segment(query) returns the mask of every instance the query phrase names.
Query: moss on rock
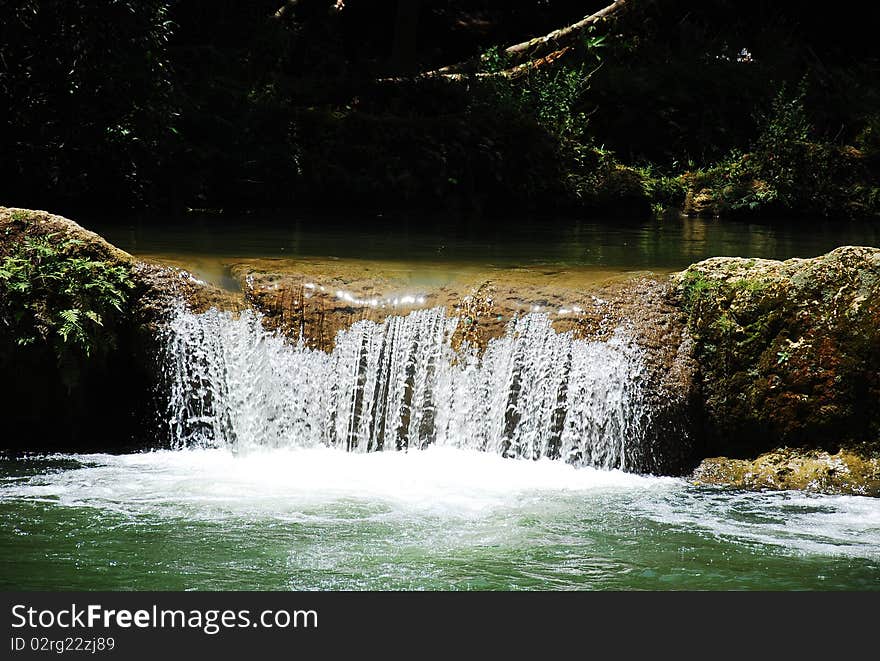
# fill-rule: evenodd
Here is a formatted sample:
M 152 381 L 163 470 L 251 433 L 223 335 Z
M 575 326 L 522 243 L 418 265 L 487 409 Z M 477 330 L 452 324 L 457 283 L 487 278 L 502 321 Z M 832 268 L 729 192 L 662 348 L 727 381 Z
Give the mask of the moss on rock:
M 691 476 L 692 481 L 698 484 L 722 485 L 746 490 L 797 490 L 846 495 L 880 496 L 880 454 L 874 446 L 857 446 L 839 449 L 835 452 L 812 449 L 780 448 L 763 454 L 752 460 L 717 457 L 704 459 Z
M 120 449 L 155 443 L 157 427 L 156 384 L 161 377 L 158 328 L 182 299 L 196 310 L 225 304 L 229 295 L 199 282 L 185 271 L 142 262 L 67 219 L 41 211 L 0 207 L 0 262 L 11 275 L 0 280 L 0 416 L 5 432 L 0 445 L 1 450 Z
M 688 325 L 694 338 L 705 414 L 706 453 L 748 457 L 781 444 L 829 443 L 842 438 L 868 442 L 880 438 L 880 248 L 842 247 L 822 257 L 784 261 L 714 258 L 699 263 L 674 277 L 679 302 L 688 315 Z

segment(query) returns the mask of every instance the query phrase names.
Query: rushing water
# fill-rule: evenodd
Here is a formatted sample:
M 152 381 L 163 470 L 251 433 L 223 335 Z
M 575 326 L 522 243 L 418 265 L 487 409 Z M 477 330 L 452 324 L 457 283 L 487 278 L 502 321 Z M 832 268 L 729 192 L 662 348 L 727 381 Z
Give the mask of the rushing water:
M 619 332 L 608 342 L 588 342 L 554 331 L 547 315 L 534 313 L 512 320 L 503 336 L 490 342 L 481 356 L 466 347 L 455 352 L 451 340 L 458 321 L 439 307 L 387 318 L 384 322 L 361 321 L 338 334 L 332 354 L 288 344 L 282 336 L 264 331 L 258 314 L 244 312 L 238 319 L 229 313 L 178 314 L 169 327 L 170 427 L 177 447 L 228 447 L 242 453 L 257 448 L 332 446 L 358 452 L 378 450 L 423 449 L 431 445 L 471 449 L 517 458 L 559 458 L 578 465 L 638 470 L 646 412 L 641 396 L 642 352 Z

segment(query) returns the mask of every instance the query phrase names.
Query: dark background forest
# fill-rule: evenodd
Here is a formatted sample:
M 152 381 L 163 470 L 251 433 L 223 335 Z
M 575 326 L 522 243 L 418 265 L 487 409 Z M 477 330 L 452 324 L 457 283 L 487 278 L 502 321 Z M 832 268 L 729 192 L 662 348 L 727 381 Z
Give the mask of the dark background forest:
M 19 0 L 0 6 L 0 204 L 58 210 L 209 209 L 432 209 L 493 215 L 511 212 L 660 214 L 673 210 L 712 214 L 874 216 L 880 209 L 880 89 L 879 8 L 834 7 L 817 13 L 805 3 L 764 0 L 629 0 L 622 9 L 580 31 L 571 45 L 522 63 L 510 61 L 503 48 L 576 22 L 612 2 L 561 0 L 258 0 L 246 3 L 229 0 Z M 451 76 L 436 70 L 462 62 Z

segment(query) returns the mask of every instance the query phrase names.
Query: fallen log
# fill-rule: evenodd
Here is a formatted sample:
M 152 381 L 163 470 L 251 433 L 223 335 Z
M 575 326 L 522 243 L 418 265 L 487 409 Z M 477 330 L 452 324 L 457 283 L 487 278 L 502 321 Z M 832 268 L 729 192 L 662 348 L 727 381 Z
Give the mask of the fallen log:
M 543 65 L 542 60 L 553 61 L 568 51 L 587 28 L 619 13 L 628 6 L 628 0 L 615 0 L 612 4 L 572 24 L 535 38 L 509 46 L 502 51 L 505 61 L 510 65 L 507 69 L 490 75 L 502 75 L 514 77 L 523 71 Z M 457 77 L 463 74 L 476 72 L 486 60 L 486 55 L 423 73 L 427 76 L 438 76 Z

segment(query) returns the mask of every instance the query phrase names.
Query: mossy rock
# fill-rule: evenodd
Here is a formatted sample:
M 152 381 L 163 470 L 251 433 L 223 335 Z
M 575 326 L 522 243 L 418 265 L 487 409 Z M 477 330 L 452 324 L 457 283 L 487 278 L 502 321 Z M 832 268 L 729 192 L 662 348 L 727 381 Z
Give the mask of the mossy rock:
M 124 295 L 114 299 L 114 304 L 100 306 L 92 294 L 101 282 L 80 280 L 54 284 L 64 269 L 57 269 L 46 282 L 21 282 L 12 306 L 0 306 L 0 416 L 5 432 L 0 442 L 0 451 L 118 450 L 157 445 L 163 426 L 157 418 L 156 385 L 163 376 L 159 359 L 161 325 L 181 301 L 196 310 L 224 304 L 228 297 L 182 270 L 141 262 L 70 220 L 47 212 L 0 207 L 0 264 L 12 255 L 21 260 L 31 253 L 21 247 L 37 245 L 48 250 L 57 264 L 84 264 L 98 273 L 126 273 Z M 98 327 L 90 327 L 88 351 L 58 335 L 58 314 L 75 303 L 84 313 L 100 311 Z M 75 284 L 75 292 L 58 295 Z M 33 331 L 22 337 L 21 328 Z
M 706 458 L 692 474 L 691 479 L 695 484 L 723 485 L 728 487 L 751 490 L 800 490 L 821 493 L 847 495 L 880 496 L 880 454 L 874 449 L 864 447 L 840 448 L 835 452 L 811 449 L 780 448 L 761 455 L 754 460 L 732 459 L 725 457 Z
M 828 442 L 837 439 L 880 440 L 880 248 L 842 247 L 822 257 L 784 261 L 714 258 L 699 263 L 674 277 L 679 304 L 688 315 L 688 325 L 695 342 L 705 416 L 706 456 L 715 453 L 749 457 L 782 443 L 800 445 Z

